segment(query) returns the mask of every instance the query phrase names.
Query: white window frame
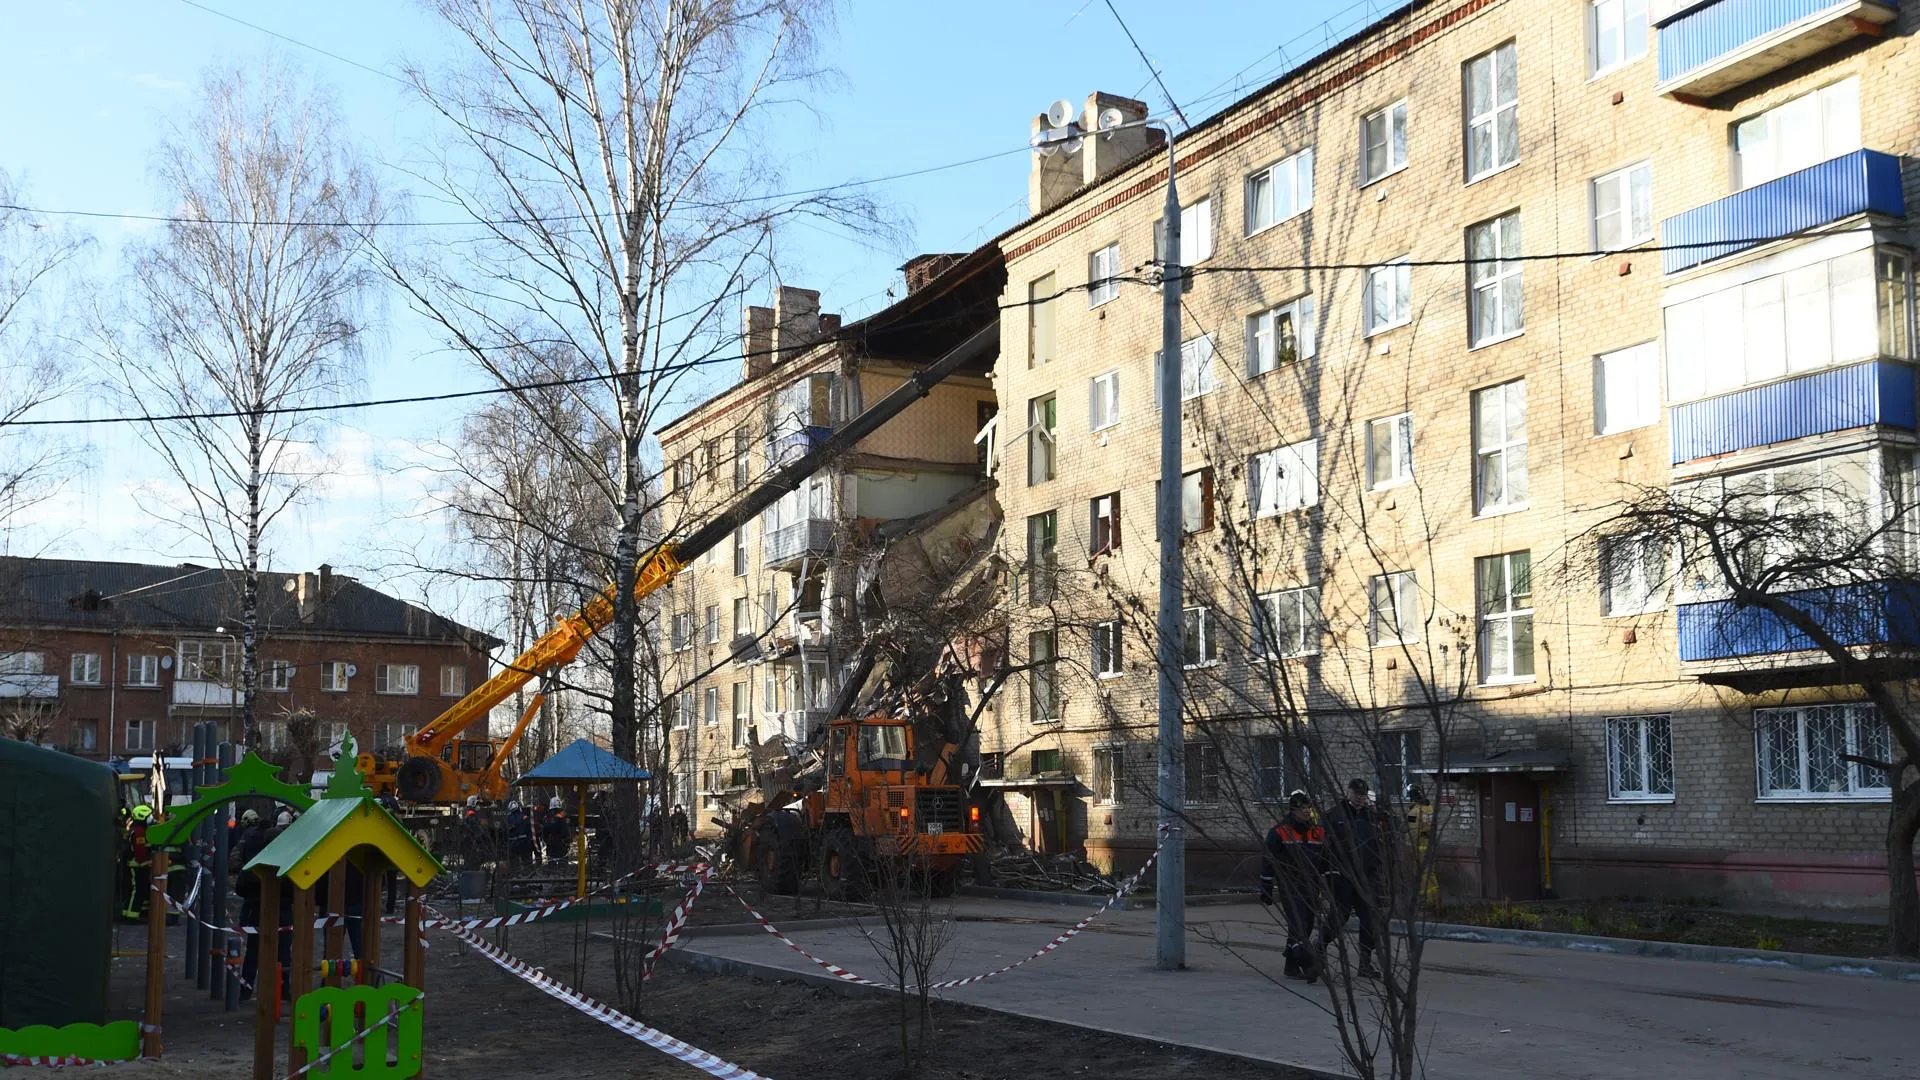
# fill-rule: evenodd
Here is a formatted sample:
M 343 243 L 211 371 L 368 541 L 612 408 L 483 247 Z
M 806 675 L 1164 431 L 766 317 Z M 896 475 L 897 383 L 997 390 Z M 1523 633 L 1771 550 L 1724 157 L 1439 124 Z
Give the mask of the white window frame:
M 1310 211 L 1314 205 L 1313 182 L 1313 148 L 1309 146 L 1249 174 L 1244 181 L 1245 235 L 1251 237 L 1291 220 Z M 1285 176 L 1292 194 L 1291 204 L 1283 209 L 1276 201 L 1275 194 L 1279 186 L 1276 181 Z
M 1093 251 L 1088 255 L 1088 286 L 1089 308 L 1096 308 L 1118 297 L 1120 269 L 1119 246 L 1115 241 Z
M 1616 803 L 1673 803 L 1676 774 L 1670 714 L 1608 716 L 1605 721 L 1608 763 L 1608 801 Z M 1664 753 L 1666 765 L 1664 778 L 1657 773 L 1655 762 L 1657 753 Z M 1634 773 L 1632 785 L 1622 783 L 1622 771 Z
M 1528 671 L 1522 674 L 1517 671 L 1522 655 L 1514 646 L 1516 638 L 1514 629 L 1522 619 L 1527 620 L 1529 641 L 1534 640 L 1532 621 L 1535 610 L 1532 604 L 1530 551 L 1513 551 L 1475 560 L 1475 583 L 1478 618 L 1477 650 L 1481 685 L 1499 685 L 1532 682 L 1536 680 L 1534 657 L 1530 649 L 1524 657 Z M 1502 595 L 1496 599 L 1481 595 L 1481 565 L 1489 560 L 1501 560 Z M 1514 591 L 1514 560 L 1518 556 L 1528 560 L 1528 590 L 1522 594 Z M 1497 655 L 1494 646 L 1495 625 L 1505 625 L 1505 655 Z M 1517 606 L 1517 597 L 1526 597 L 1526 606 Z
M 1220 662 L 1219 643 L 1213 629 L 1213 618 L 1211 608 L 1204 606 L 1187 606 L 1182 610 L 1182 667 L 1189 670 L 1210 667 Z M 1197 636 L 1200 646 L 1190 654 L 1199 659 L 1189 659 L 1188 645 Z
M 1477 390 L 1472 394 L 1472 418 L 1475 453 L 1474 489 L 1477 516 L 1489 516 L 1522 510 L 1529 504 L 1530 492 L 1526 426 L 1526 380 L 1521 378 Z M 1483 419 L 1486 413 L 1483 402 L 1491 399 L 1496 394 L 1500 403 L 1496 414 L 1500 421 L 1499 431 L 1494 431 Z M 1522 416 L 1520 434 L 1515 438 L 1509 415 L 1512 399 L 1518 393 Z M 1497 469 L 1500 477 L 1500 497 L 1497 501 L 1488 497 L 1486 479 L 1492 469 Z M 1514 481 L 1517 477 L 1521 490 L 1516 497 Z
M 1254 654 L 1264 660 L 1288 659 L 1316 655 L 1320 652 L 1320 630 L 1319 591 L 1318 586 L 1304 586 L 1257 594 L 1255 603 Z
M 748 681 L 735 681 L 731 686 L 732 722 L 732 747 L 740 748 L 748 745 L 748 732 L 751 725 L 751 687 Z
M 1511 40 L 1463 63 L 1463 113 L 1466 119 L 1464 163 L 1469 184 L 1517 165 L 1520 157 L 1517 112 L 1517 54 L 1515 42 Z M 1484 60 L 1487 79 L 1491 79 L 1486 112 L 1474 112 L 1474 90 L 1477 68 Z M 1513 157 L 1505 161 L 1500 158 L 1502 142 L 1499 136 L 1503 123 L 1511 125 L 1513 132 Z M 1487 167 L 1476 171 L 1474 165 L 1474 148 L 1481 137 L 1490 143 Z M 1500 101 L 1501 73 L 1510 74 L 1514 97 L 1508 101 Z
M 270 692 L 288 692 L 295 669 L 290 661 L 282 659 L 267 660 L 262 666 L 259 675 L 261 689 Z
M 1028 633 L 1029 691 L 1029 723 L 1036 725 L 1059 724 L 1062 719 L 1062 705 L 1058 673 L 1058 636 L 1055 630 L 1047 630 Z M 1044 656 L 1035 655 L 1037 651 L 1044 651 Z
M 680 690 L 674 697 L 672 727 L 678 731 L 691 728 L 696 706 L 694 691 L 690 688 Z
M 441 665 L 439 679 L 440 696 L 458 698 L 466 696 L 466 669 L 464 665 Z
M 1814 790 L 1810 788 L 1811 774 L 1809 720 L 1815 717 L 1830 718 L 1837 714 L 1845 723 L 1845 752 L 1851 754 L 1874 752 L 1890 754 L 1890 741 L 1885 750 L 1862 747 L 1862 723 L 1868 720 L 1884 729 L 1888 726 L 1871 703 L 1850 703 L 1755 709 L 1756 802 L 1834 802 L 1885 801 L 1890 799 L 1890 788 L 1861 783 L 1868 767 L 1845 761 L 1846 790 Z M 1768 772 L 1769 732 L 1774 725 L 1793 724 L 1798 784 L 1796 788 L 1775 788 L 1770 786 Z
M 1602 616 L 1610 618 L 1636 616 L 1665 611 L 1670 590 L 1671 554 L 1668 544 L 1658 536 L 1646 534 L 1623 534 L 1601 538 L 1598 545 L 1600 565 Z
M 376 665 L 375 676 L 375 693 L 383 695 L 406 696 L 417 696 L 419 692 L 419 664 L 403 664 L 383 663 Z M 396 688 L 396 674 L 398 678 L 398 685 Z
M 131 688 L 157 688 L 160 684 L 160 658 L 158 654 L 130 654 L 127 658 L 127 673 L 124 685 Z
M 1214 253 L 1212 199 L 1208 194 L 1181 209 L 1181 246 L 1180 261 L 1183 268 L 1210 261 Z M 1154 222 L 1154 252 L 1156 261 L 1164 261 L 1164 217 Z M 1197 245 L 1194 237 L 1200 238 Z
M 1423 623 L 1421 597 L 1415 571 L 1398 571 L 1369 577 L 1369 641 L 1373 648 L 1418 643 Z
M 97 686 L 101 684 L 101 653 L 73 653 L 70 658 L 69 680 L 71 685 L 82 686 Z
M 704 643 L 710 645 L 718 644 L 720 640 L 720 611 L 718 603 L 705 605 L 703 613 L 703 635 Z
M 755 632 L 752 621 L 752 603 L 750 597 L 734 597 L 732 604 L 732 614 L 733 618 L 732 633 L 735 638 L 744 635 L 750 635 Z
M 1650 161 L 1641 161 L 1596 177 L 1589 184 L 1590 241 L 1594 250 L 1600 252 L 1620 251 L 1651 240 L 1655 237 L 1655 222 L 1652 209 L 1652 170 Z M 1622 222 L 1619 235 L 1610 242 L 1603 236 L 1602 192 L 1610 188 L 1615 189 L 1613 210 L 1609 216 L 1616 217 Z M 1640 180 L 1641 198 L 1634 197 L 1636 179 Z
M 1095 376 L 1089 382 L 1089 431 L 1097 432 L 1116 426 L 1120 420 L 1120 373 L 1118 368 Z
M 704 687 L 701 701 L 702 711 L 703 726 L 716 726 L 719 722 L 719 698 L 718 687 Z
M 1027 440 L 1029 440 L 1027 485 L 1032 486 L 1054 480 L 1058 475 L 1057 436 L 1058 416 L 1058 399 L 1056 394 L 1050 393 L 1029 399 Z M 1039 467 L 1044 462 L 1044 470 Z
M 216 639 L 182 639 L 177 646 L 176 654 L 177 662 L 176 679 L 183 681 L 202 681 L 225 685 L 233 684 L 238 650 L 232 642 Z M 216 658 L 219 668 L 218 673 L 210 676 L 207 669 Z
M 1247 317 L 1247 376 L 1255 378 L 1291 363 L 1313 358 L 1317 354 L 1314 322 L 1315 304 L 1312 295 L 1304 295 Z M 1288 334 L 1277 334 L 1277 329 L 1284 326 L 1289 330 L 1292 338 L 1293 356 L 1283 356 L 1280 341 Z
M 1190 808 L 1216 805 L 1222 800 L 1223 791 L 1224 761 L 1218 745 L 1204 738 L 1188 740 L 1183 747 L 1183 769 L 1186 773 L 1183 788 L 1184 805 Z M 1211 783 L 1195 783 L 1196 779 Z
M 1364 432 L 1368 489 L 1378 491 L 1408 483 L 1413 479 L 1413 429 L 1411 412 L 1403 412 L 1368 421 Z
M 1028 283 L 1028 367 L 1033 368 L 1052 362 L 1057 352 L 1056 302 L 1058 289 L 1055 283 L 1055 274 L 1050 272 Z
M 1367 269 L 1363 285 L 1363 319 L 1365 326 L 1364 334 L 1369 337 L 1407 324 L 1411 321 L 1410 286 L 1410 256 L 1401 257 Z M 1389 308 L 1384 321 L 1378 319 L 1380 305 L 1378 301 L 1383 287 L 1388 291 Z
M 1360 158 L 1361 186 L 1365 186 L 1404 170 L 1408 164 L 1407 138 L 1407 99 L 1403 98 L 1363 115 L 1360 130 L 1361 147 Z M 1376 145 L 1382 150 L 1384 162 L 1383 167 L 1377 172 L 1373 170 L 1370 155 Z M 1371 129 L 1376 121 L 1381 121 L 1381 140 L 1376 144 Z
M 693 643 L 692 618 L 691 612 L 673 612 L 670 618 L 670 651 L 678 652 L 690 649 Z
M 1863 147 L 1860 81 L 1857 74 L 1819 87 L 1753 115 L 1735 121 L 1728 126 L 1729 149 L 1732 154 L 1731 176 L 1735 190 L 1745 190 Z M 1753 149 L 1742 150 L 1742 139 L 1750 139 L 1757 132 L 1762 135 L 1767 154 L 1763 159 Z M 1806 119 L 1817 125 L 1817 132 L 1791 130 L 1782 126 L 1788 118 Z M 1783 159 L 1779 151 L 1784 146 L 1796 149 L 1811 148 L 1815 156 Z
M 1089 501 L 1090 516 L 1089 549 L 1089 556 L 1118 551 L 1121 546 L 1121 536 L 1119 532 L 1120 512 L 1120 494 L 1116 491 L 1097 496 Z M 1106 543 L 1100 544 L 1098 534 L 1102 518 L 1106 521 Z M 1103 504 L 1106 512 L 1102 514 Z
M 45 674 L 45 653 L 37 650 L 21 650 L 0 653 L 0 675 L 38 675 Z
M 151 751 L 154 747 L 157 725 L 155 721 L 130 716 L 124 723 L 122 734 L 123 742 L 123 749 L 131 751 Z
M 1590 0 L 1588 5 L 1587 32 L 1589 78 L 1598 77 L 1617 70 L 1643 58 L 1647 54 L 1649 23 L 1648 0 Z M 1618 37 L 1618 54 L 1612 61 L 1602 61 L 1602 42 L 1610 32 Z
M 1522 235 L 1519 211 L 1514 210 L 1472 225 L 1467 229 L 1468 283 L 1469 301 L 1468 324 L 1470 348 L 1478 348 L 1521 336 L 1525 330 L 1524 285 Z M 1475 252 L 1476 235 L 1485 235 L 1492 258 L 1480 262 Z M 1493 311 L 1492 325 L 1483 335 L 1480 327 L 1483 312 Z M 1506 326 L 1510 310 L 1515 316 L 1512 327 Z
M 1093 800 L 1096 805 L 1117 805 L 1122 802 L 1125 768 L 1125 744 L 1109 743 L 1091 747 L 1092 780 Z
M 319 670 L 319 688 L 322 692 L 335 693 L 349 692 L 351 677 L 348 673 L 348 665 L 346 661 L 332 660 L 321 662 Z
M 1247 472 L 1248 517 L 1251 521 L 1318 506 L 1320 495 L 1317 476 L 1318 462 L 1318 439 L 1309 439 L 1253 455 L 1249 460 Z
M 1215 389 L 1215 381 L 1213 372 L 1216 348 L 1211 334 L 1204 334 L 1182 342 L 1180 368 L 1181 381 L 1180 401 L 1184 403 L 1201 397 Z M 1164 408 L 1164 389 L 1161 385 L 1160 351 L 1156 350 L 1152 359 L 1156 408 Z
M 1652 425 L 1659 421 L 1661 396 L 1659 351 L 1657 343 L 1649 341 L 1596 355 L 1594 359 L 1594 429 L 1596 436 L 1612 435 Z
M 1121 623 L 1117 620 L 1094 622 L 1092 629 L 1091 667 L 1096 678 L 1101 679 L 1117 678 L 1123 674 L 1123 643 Z

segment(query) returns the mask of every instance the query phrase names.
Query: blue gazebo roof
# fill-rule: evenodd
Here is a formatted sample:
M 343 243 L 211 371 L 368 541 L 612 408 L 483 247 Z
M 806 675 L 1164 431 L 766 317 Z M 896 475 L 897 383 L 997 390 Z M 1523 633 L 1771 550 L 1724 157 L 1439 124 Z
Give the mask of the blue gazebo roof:
M 522 784 L 577 783 L 603 783 L 651 779 L 650 772 L 624 760 L 584 738 L 579 739 L 522 775 L 515 783 Z

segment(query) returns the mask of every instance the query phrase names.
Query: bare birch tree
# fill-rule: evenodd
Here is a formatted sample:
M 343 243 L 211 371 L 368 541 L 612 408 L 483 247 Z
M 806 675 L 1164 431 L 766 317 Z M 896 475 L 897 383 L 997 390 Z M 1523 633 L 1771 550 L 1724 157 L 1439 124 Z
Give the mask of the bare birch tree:
M 330 97 L 291 68 L 273 62 L 208 74 L 196 114 L 164 138 L 155 156 L 155 178 L 172 203 L 174 216 L 159 235 L 132 248 L 124 310 L 105 315 L 99 333 L 108 379 L 135 410 L 158 418 L 144 425 L 142 438 L 177 484 L 148 494 L 142 509 L 208 547 L 223 567 L 240 573 L 241 701 L 245 743 L 257 746 L 258 649 L 261 635 L 259 576 L 266 539 L 281 515 L 323 478 L 323 426 L 311 413 L 292 411 L 331 400 L 356 381 L 367 324 L 363 306 L 379 275 L 364 257 L 364 230 L 347 226 L 380 220 L 380 192 L 341 135 L 342 123 Z
M 507 386 L 589 372 L 599 379 L 569 386 L 568 408 L 589 422 L 581 429 L 546 428 L 554 449 L 608 475 L 597 487 L 617 519 L 605 546 L 615 612 L 605 634 L 612 750 L 627 761 L 637 758 L 642 610 L 633 593 L 637 562 L 659 536 L 650 530 L 659 503 L 647 437 L 684 373 L 733 345 L 723 318 L 765 260 L 767 239 L 782 215 L 807 212 L 854 222 L 867 217 L 865 204 L 828 195 L 783 202 L 764 198 L 778 176 L 753 141 L 789 89 L 814 79 L 813 32 L 825 14 L 812 0 L 503 0 L 439 0 L 434 6 L 463 47 L 467 62 L 441 75 L 414 68 L 408 76 L 451 137 L 427 174 L 437 197 L 474 218 L 472 230 L 439 231 L 411 255 L 389 253 L 387 268 L 411 300 L 472 363 Z M 610 465 L 597 449 L 607 437 L 616 445 Z
M 7 552 L 14 519 L 24 510 L 48 496 L 72 459 L 62 443 L 33 429 L 19 427 L 17 423 L 71 389 L 73 381 L 65 359 L 47 347 L 45 303 L 56 275 L 85 247 L 85 238 L 51 227 L 26 211 L 14 209 L 17 190 L 5 174 L 0 172 L 0 553 Z

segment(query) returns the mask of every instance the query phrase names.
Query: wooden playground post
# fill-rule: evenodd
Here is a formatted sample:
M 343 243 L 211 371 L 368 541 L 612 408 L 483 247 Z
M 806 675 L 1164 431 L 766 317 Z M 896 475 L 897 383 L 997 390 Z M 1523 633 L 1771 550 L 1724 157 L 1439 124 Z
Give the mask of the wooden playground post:
M 346 864 L 344 860 L 327 873 L 327 908 L 328 922 L 323 934 L 323 958 L 328 961 L 344 960 L 343 939 L 345 935 L 346 895 Z M 330 973 L 324 980 L 324 986 L 339 987 L 343 980 L 337 973 Z
M 381 959 L 381 934 L 382 924 L 380 918 L 382 886 L 387 874 L 385 869 L 375 872 L 371 867 L 374 860 L 369 858 L 370 866 L 362 874 L 363 882 L 361 906 L 362 910 L 362 941 L 361 960 L 370 980 Z
M 158 1057 L 162 1051 L 161 1029 L 164 1007 L 164 972 L 166 953 L 167 878 L 169 858 L 163 850 L 151 850 L 145 1007 L 142 1028 L 142 1057 Z
M 404 984 L 424 993 L 426 951 L 421 939 L 424 929 L 424 886 L 408 881 L 409 889 L 404 925 L 403 978 Z M 415 1080 L 424 1074 L 424 1049 L 422 1055 L 421 1071 L 415 1073 Z M 422 1030 L 424 1034 L 424 1005 L 416 1003 L 413 1007 L 422 1009 Z
M 576 847 L 577 865 L 577 887 L 576 898 L 582 899 L 586 898 L 587 880 L 587 851 L 586 818 L 587 785 L 584 781 L 577 785 L 578 800 L 575 824 L 577 842 Z
M 315 899 L 312 887 L 298 888 L 294 892 L 291 924 L 293 936 L 288 983 L 287 1006 L 290 1012 L 312 986 L 315 962 L 313 924 L 315 916 Z M 306 1049 L 290 1038 L 288 1073 L 298 1072 L 308 1063 Z
M 269 871 L 259 871 L 261 893 L 257 953 L 258 961 L 255 977 L 256 1024 L 252 1080 L 272 1080 L 277 1027 L 277 1008 L 281 974 L 279 960 L 281 878 Z

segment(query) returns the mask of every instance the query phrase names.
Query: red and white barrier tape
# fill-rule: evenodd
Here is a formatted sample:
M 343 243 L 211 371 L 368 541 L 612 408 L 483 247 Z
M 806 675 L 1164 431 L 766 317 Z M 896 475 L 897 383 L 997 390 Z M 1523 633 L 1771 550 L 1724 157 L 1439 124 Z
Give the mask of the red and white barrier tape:
M 691 915 L 693 906 L 704 889 L 713 871 L 710 866 L 703 866 L 692 878 L 690 889 L 668 920 L 660 944 L 646 957 L 643 967 L 642 982 L 650 980 L 653 974 L 655 961 L 678 941 L 681 931 Z
M 559 982 L 533 966 L 499 949 L 450 920 L 442 920 L 437 925 L 498 966 L 552 997 L 612 1028 L 721 1080 L 767 1080 L 761 1075 L 687 1044 Z
M 370 1025 L 345 1043 L 315 1057 L 302 1067 L 289 1073 L 283 1080 L 293 1080 L 322 1065 L 334 1056 L 351 1050 L 362 1043 L 374 1032 L 396 1021 L 409 1010 L 420 1007 L 424 1001 L 425 993 L 421 992 L 400 1007 L 391 1009 L 385 1017 Z

